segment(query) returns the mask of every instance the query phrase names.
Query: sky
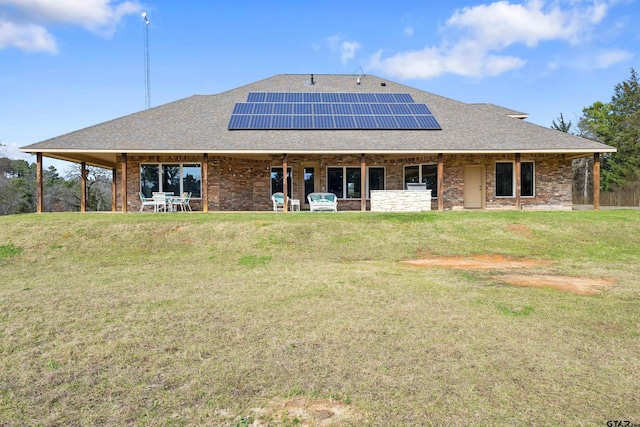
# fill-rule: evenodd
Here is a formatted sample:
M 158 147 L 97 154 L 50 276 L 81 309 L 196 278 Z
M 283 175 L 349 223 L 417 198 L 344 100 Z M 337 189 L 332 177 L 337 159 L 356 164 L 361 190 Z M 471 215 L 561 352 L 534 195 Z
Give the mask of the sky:
M 34 162 L 36 157 L 20 152 L 18 148 L 146 109 L 145 31 L 149 33 L 150 103 L 152 107 L 198 94 L 216 94 L 278 74 L 370 74 L 463 102 L 490 103 L 531 114 L 528 121 L 547 127 L 562 113 L 566 121 L 578 122 L 584 108 L 597 101 L 610 102 L 615 85 L 629 78 L 631 68 L 640 69 L 640 0 L 530 0 L 526 1 L 356 0 L 268 0 L 149 0 L 0 0 L 0 144 L 0 155 Z M 54 166 L 61 173 L 71 164 L 45 158 L 44 167 Z M 141 14 L 146 11 L 148 25 Z

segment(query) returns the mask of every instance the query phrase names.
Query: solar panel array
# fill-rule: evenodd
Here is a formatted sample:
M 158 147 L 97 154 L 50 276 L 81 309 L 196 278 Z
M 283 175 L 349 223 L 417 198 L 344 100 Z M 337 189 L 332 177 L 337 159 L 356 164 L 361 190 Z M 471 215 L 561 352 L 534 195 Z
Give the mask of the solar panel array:
M 410 94 L 402 93 L 313 93 L 291 92 L 250 92 L 246 102 L 235 104 L 228 127 L 231 130 L 259 130 L 263 129 L 276 130 L 301 130 L 308 129 L 323 130 L 332 129 L 343 130 L 348 129 L 369 130 L 373 129 L 384 130 L 441 130 L 440 126 L 426 104 L 415 103 Z

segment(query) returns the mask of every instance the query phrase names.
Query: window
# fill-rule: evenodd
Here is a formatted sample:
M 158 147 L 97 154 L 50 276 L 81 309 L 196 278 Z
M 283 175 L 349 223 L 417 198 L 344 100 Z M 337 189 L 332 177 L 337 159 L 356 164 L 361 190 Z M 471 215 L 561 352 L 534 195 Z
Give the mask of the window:
M 283 183 L 284 179 L 282 167 L 271 167 L 271 195 L 279 192 L 283 193 L 284 191 Z M 292 171 L 291 167 L 287 167 L 287 194 L 290 199 L 292 196 Z
M 412 165 L 404 167 L 404 186 L 406 190 L 408 183 L 425 183 L 427 189 L 431 191 L 432 198 L 437 198 L 437 164 L 424 164 L 420 165 Z
M 361 188 L 362 184 L 361 177 L 361 168 L 357 167 L 329 167 L 327 170 L 327 183 L 328 191 L 340 198 L 346 198 L 361 199 Z M 367 189 L 366 197 L 368 198 L 370 194 L 370 190 L 385 190 L 385 169 L 382 167 L 367 167 L 368 176 L 366 177 Z
M 201 184 L 202 176 L 200 164 L 181 164 L 141 164 L 140 169 L 141 192 L 147 197 L 151 197 L 153 192 L 171 192 L 177 195 L 187 192 L 192 192 L 192 198 L 201 198 Z
M 515 197 L 515 179 L 514 162 L 496 162 L 496 197 Z M 520 192 L 522 197 L 534 197 L 535 193 L 535 185 L 534 162 L 525 162 L 521 162 L 520 185 L 521 183 Z

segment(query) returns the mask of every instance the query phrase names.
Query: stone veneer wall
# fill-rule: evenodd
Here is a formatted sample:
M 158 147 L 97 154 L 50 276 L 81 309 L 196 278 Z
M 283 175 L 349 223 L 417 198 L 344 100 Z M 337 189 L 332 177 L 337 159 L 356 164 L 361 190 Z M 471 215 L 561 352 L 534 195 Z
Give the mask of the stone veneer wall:
M 282 167 L 282 156 L 271 156 L 261 159 L 253 159 L 215 156 L 209 155 L 208 174 L 209 211 L 268 211 L 272 209 L 270 197 L 270 170 L 272 166 Z M 514 161 L 514 155 L 444 155 L 444 175 L 443 180 L 445 209 L 459 209 L 464 207 L 464 165 L 479 165 L 484 167 L 485 173 L 484 202 L 487 209 L 515 209 L 515 198 L 495 198 L 495 161 Z M 535 161 L 535 198 L 521 198 L 522 209 L 571 209 L 572 176 L 571 161 L 560 155 L 522 155 L 522 161 Z M 305 164 L 317 164 L 319 177 L 317 191 L 326 192 L 326 168 L 332 166 L 360 167 L 360 155 L 338 155 L 314 156 L 288 155 L 287 162 L 293 173 L 293 198 L 303 199 L 302 183 Z M 404 165 L 437 164 L 437 155 L 392 157 L 379 155 L 368 155 L 365 160 L 368 167 L 385 167 L 386 190 L 402 190 L 404 185 Z M 139 156 L 129 155 L 127 162 L 127 178 L 128 184 L 127 211 L 139 211 L 140 163 L 202 163 L 203 156 Z M 360 199 L 348 200 L 341 199 L 338 203 L 338 210 L 360 210 Z M 117 209 L 121 211 L 121 164 L 116 167 L 117 193 Z M 194 210 L 202 210 L 202 199 L 191 199 L 191 205 Z M 437 198 L 431 198 L 431 209 L 437 209 Z
M 371 193 L 371 212 L 418 212 L 431 210 L 431 191 L 387 190 L 373 190 Z

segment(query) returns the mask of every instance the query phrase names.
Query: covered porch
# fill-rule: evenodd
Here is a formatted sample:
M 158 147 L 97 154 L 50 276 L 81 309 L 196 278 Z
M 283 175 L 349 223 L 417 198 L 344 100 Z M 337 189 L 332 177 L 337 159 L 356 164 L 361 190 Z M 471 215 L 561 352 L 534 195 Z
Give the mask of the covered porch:
M 170 185 L 174 192 L 192 191 L 191 207 L 201 211 L 271 211 L 271 193 L 280 192 L 291 198 L 300 200 L 302 210 L 308 209 L 306 195 L 313 192 L 332 192 L 338 196 L 340 210 L 369 211 L 371 190 L 405 190 L 410 183 L 425 182 L 432 195 L 432 210 L 459 209 L 522 209 L 567 208 L 571 203 L 571 160 L 578 156 L 552 153 L 318 153 L 247 154 L 229 153 L 102 153 L 95 156 L 37 152 L 37 211 L 43 212 L 42 159 L 43 155 L 79 163 L 84 177 L 88 165 L 110 169 L 112 173 L 112 211 L 131 212 L 140 210 L 140 191 L 167 191 Z M 594 208 L 599 210 L 600 153 L 585 153 L 579 157 L 594 156 Z M 82 179 L 81 211 L 86 211 L 86 184 Z

